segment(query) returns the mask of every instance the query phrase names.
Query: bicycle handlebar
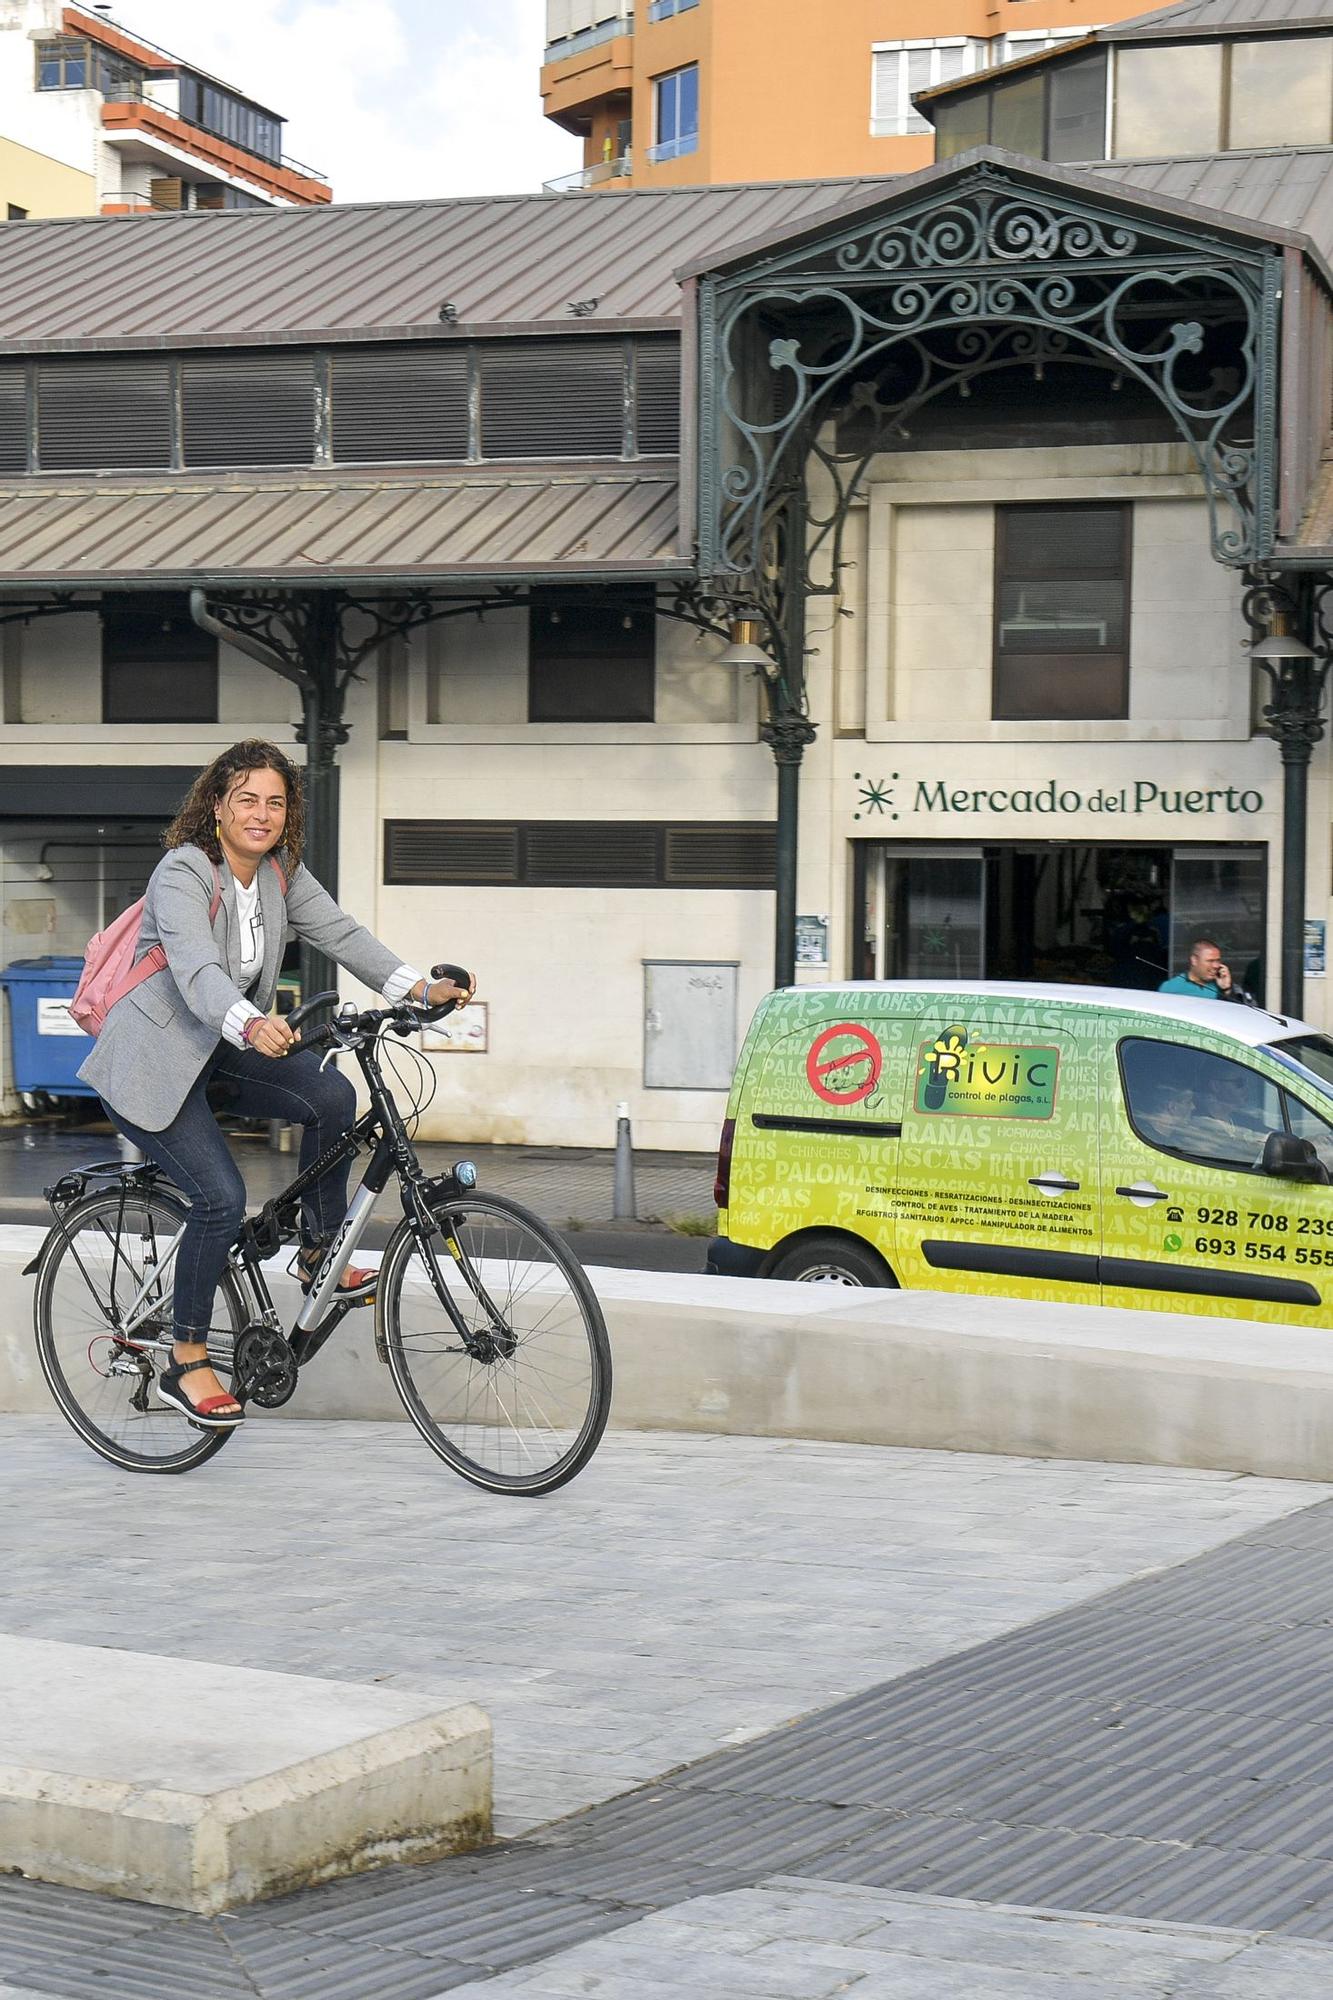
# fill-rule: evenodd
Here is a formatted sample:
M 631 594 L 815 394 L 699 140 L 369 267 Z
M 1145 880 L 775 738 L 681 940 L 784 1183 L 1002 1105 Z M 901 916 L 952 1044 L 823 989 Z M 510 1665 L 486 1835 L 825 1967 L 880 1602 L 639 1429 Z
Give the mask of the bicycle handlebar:
M 431 1006 L 421 1002 L 404 1001 L 388 1007 L 357 1012 L 355 1021 L 328 1023 L 301 1039 L 301 1049 L 310 1052 L 333 1046 L 349 1047 L 389 1025 L 404 1035 L 444 1018 L 455 1010 L 459 1003 L 451 1000 Z M 289 1026 L 294 1029 L 313 1012 L 338 1000 L 337 991 L 329 990 L 314 996 L 286 1017 Z M 446 979 L 461 987 L 471 987 L 472 975 L 463 968 L 452 964 L 440 964 L 431 969 L 431 981 Z

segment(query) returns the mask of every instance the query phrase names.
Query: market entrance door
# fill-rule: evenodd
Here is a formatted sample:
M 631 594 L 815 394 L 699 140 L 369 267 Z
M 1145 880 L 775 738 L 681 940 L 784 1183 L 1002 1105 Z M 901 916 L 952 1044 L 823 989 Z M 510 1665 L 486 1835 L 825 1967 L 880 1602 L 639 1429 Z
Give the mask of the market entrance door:
M 1175 847 L 1036 842 L 989 845 L 861 844 L 856 852 L 862 947 L 852 967 L 854 976 L 899 979 L 1008 979 L 1155 989 L 1169 974 L 1184 969 L 1190 939 L 1203 932 L 1217 939 L 1237 981 L 1262 1002 L 1265 989 L 1264 947 L 1266 852 L 1262 846 Z

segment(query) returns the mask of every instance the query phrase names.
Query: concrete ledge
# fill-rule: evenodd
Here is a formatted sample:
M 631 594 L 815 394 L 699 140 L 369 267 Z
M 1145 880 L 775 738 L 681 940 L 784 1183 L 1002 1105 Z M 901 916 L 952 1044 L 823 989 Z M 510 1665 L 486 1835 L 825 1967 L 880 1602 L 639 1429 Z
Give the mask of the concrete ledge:
M 488 1837 L 491 1821 L 491 1741 L 489 1719 L 471 1703 L 442 1709 L 437 1697 L 57 1642 L 5 1637 L 0 1638 L 0 1870 L 204 1914 L 387 1862 L 456 1852 Z
M 866 1292 L 764 1281 L 598 1269 L 592 1275 L 611 1329 L 616 1369 L 613 1426 L 815 1438 L 1021 1455 L 1218 1468 L 1306 1480 L 1333 1476 L 1333 1331 L 1285 1328 L 1230 1318 L 927 1293 Z M 311 1367 L 286 1412 L 295 1417 L 397 1419 L 404 1414 L 374 1353 L 370 1314 L 352 1314 Z M 41 1233 L 18 1228 L 0 1231 L 0 1297 L 10 1303 L 0 1331 L 0 1410 L 48 1413 L 52 1408 L 31 1344 L 30 1281 L 18 1277 Z M 270 1280 L 281 1310 L 295 1310 L 297 1293 L 275 1264 Z

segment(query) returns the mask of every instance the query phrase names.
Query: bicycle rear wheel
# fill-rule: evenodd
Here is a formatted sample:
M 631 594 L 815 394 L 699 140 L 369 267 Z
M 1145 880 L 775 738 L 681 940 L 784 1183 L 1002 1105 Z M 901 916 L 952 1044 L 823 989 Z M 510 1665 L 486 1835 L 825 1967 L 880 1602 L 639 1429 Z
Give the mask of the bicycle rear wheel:
M 395 1385 L 409 1416 L 430 1447 L 467 1480 L 497 1494 L 534 1495 L 550 1492 L 574 1476 L 591 1458 L 606 1426 L 611 1394 L 611 1353 L 600 1308 L 577 1258 L 539 1218 L 503 1196 L 471 1192 L 437 1204 L 427 1252 L 454 1311 L 446 1311 L 410 1225 L 399 1228 L 385 1253 L 377 1299 L 377 1330 Z
M 232 1433 L 201 1430 L 156 1399 L 155 1378 L 169 1364 L 172 1335 L 171 1271 L 153 1282 L 147 1315 L 126 1338 L 119 1337 L 129 1307 L 183 1226 L 185 1204 L 165 1192 L 111 1189 L 95 1194 L 67 1209 L 40 1266 L 34 1297 L 36 1341 L 43 1372 L 62 1413 L 90 1448 L 124 1470 L 158 1473 L 184 1472 L 214 1455 Z M 234 1338 L 246 1321 L 236 1284 L 228 1272 L 219 1288 L 215 1330 L 209 1333 L 210 1356 L 224 1384 L 230 1376 Z

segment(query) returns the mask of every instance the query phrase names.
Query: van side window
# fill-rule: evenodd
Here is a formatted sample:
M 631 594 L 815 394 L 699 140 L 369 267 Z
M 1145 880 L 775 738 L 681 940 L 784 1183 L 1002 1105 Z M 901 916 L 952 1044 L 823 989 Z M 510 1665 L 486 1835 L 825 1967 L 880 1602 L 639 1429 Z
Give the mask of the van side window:
M 1326 1120 L 1290 1093 L 1284 1091 L 1283 1096 L 1288 1116 L 1289 1129 L 1297 1136 L 1311 1141 L 1321 1162 L 1333 1173 L 1333 1129 Z
M 1185 1045 L 1148 1039 L 1126 1039 L 1119 1044 L 1119 1060 L 1130 1121 L 1138 1136 L 1160 1150 L 1219 1168 L 1253 1171 L 1259 1167 L 1268 1133 L 1286 1129 L 1279 1087 L 1243 1063 Z

